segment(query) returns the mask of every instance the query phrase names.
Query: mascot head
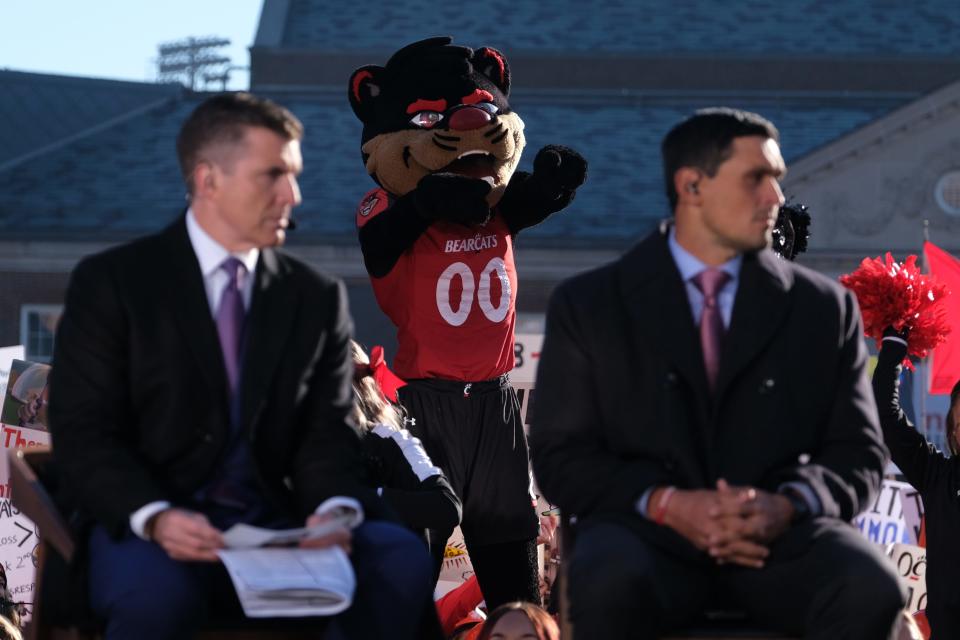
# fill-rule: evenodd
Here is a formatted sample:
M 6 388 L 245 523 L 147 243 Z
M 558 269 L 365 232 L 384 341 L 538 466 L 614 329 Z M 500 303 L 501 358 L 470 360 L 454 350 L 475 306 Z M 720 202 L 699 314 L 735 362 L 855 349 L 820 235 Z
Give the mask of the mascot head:
M 413 190 L 425 175 L 441 172 L 453 173 L 488 181 L 493 187 L 487 199 L 492 206 L 498 202 L 518 163 L 524 146 L 523 123 L 509 107 L 510 72 L 505 57 L 495 49 L 483 48 L 478 50 L 452 45 L 450 37 L 436 37 L 413 43 L 397 51 L 384 67 L 371 65 L 359 68 L 351 76 L 348 89 L 351 106 L 363 125 L 361 149 L 367 172 L 387 191 L 399 197 Z

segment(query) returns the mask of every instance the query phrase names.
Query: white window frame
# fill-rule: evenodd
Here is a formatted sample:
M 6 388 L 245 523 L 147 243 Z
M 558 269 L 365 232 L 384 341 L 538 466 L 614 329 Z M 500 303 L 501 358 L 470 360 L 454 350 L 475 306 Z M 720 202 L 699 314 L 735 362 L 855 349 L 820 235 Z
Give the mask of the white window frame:
M 49 354 L 38 354 L 30 350 L 35 345 L 31 345 L 29 323 L 31 314 L 44 314 L 53 313 L 62 314 L 63 309 L 63 305 L 53 304 L 21 304 L 20 323 L 20 343 L 24 346 L 25 352 L 25 360 L 32 362 L 39 362 L 48 363 L 52 360 L 53 352 L 53 345 L 51 342 L 51 349 Z

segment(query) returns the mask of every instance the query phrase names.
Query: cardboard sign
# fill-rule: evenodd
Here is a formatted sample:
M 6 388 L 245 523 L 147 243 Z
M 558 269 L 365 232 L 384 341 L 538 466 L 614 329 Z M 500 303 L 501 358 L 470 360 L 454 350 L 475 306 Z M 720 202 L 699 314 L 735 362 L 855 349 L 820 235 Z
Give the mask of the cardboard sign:
M 515 360 L 514 367 L 510 374 L 511 382 L 516 383 L 534 383 L 537 368 L 539 361 L 543 338 L 543 334 L 515 334 L 514 343 L 514 350 Z
M 50 365 L 14 359 L 11 365 L 6 392 L 3 398 L 3 404 L 0 410 L 0 423 L 36 430 L 47 431 L 47 407 L 48 393 L 47 380 L 51 369 Z
M 908 485 L 901 492 L 900 496 L 903 509 L 903 515 L 909 537 L 909 544 L 921 546 L 919 538 L 920 536 L 922 522 L 925 511 L 921 495 L 914 487 Z
M 515 339 L 515 366 L 510 375 L 511 384 L 515 388 L 520 406 L 521 418 L 525 432 L 529 433 L 529 428 L 531 417 L 530 408 L 532 404 L 537 367 L 538 367 L 543 338 L 543 334 L 516 334 Z
M 14 360 L 23 360 L 25 356 L 25 349 L 22 345 L 0 348 L 0 398 L 5 398 L 7 383 L 11 368 Z
M 885 545 L 895 543 L 915 544 L 919 530 L 918 525 L 916 534 L 912 532 L 904 517 L 903 497 L 915 492 L 912 486 L 908 483 L 884 479 L 879 493 L 871 508 L 857 516 L 854 520 L 854 525 L 858 527 L 862 535 L 872 542 Z
M 36 575 L 39 534 L 35 525 L 11 504 L 8 457 L 13 450 L 51 444 L 51 439 L 47 427 L 47 380 L 51 366 L 14 359 L 11 364 L 9 378 L 0 413 L 0 561 L 6 574 L 10 598 L 15 602 L 24 603 L 29 611 L 32 607 Z
M 534 382 L 514 382 L 511 378 L 511 382 L 517 394 L 517 398 L 520 406 L 521 421 L 524 427 L 525 433 L 529 434 L 529 428 L 532 417 L 531 406 L 534 393 Z
M 467 580 L 475 573 L 464 541 L 462 531 L 458 525 L 447 542 L 439 578 L 435 591 L 435 598 L 441 597 Z
M 10 597 L 14 602 L 25 603 L 28 612 L 32 607 L 36 576 L 39 533 L 34 523 L 21 513 L 12 503 L 10 493 L 8 456 L 12 450 L 51 443 L 49 432 L 8 425 L 0 424 L 0 485 L 0 561 L 6 574 Z
M 914 545 L 904 544 L 892 544 L 887 546 L 886 553 L 894 563 L 897 573 L 908 594 L 906 610 L 912 614 L 919 610 L 925 609 L 927 605 L 927 591 L 925 578 L 927 566 L 925 549 Z

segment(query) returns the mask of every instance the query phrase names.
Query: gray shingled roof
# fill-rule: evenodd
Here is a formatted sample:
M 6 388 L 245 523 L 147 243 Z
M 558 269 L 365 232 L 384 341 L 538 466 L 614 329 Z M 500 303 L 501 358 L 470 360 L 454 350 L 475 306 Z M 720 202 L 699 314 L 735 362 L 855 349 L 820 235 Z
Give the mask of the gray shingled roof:
M 181 123 L 202 96 L 190 96 L 171 101 L 144 114 L 4 170 L 0 170 L 0 236 L 122 238 L 153 231 L 177 215 L 183 206 L 183 188 L 175 159 L 174 140 Z M 659 141 L 672 124 L 702 105 L 683 100 L 660 106 L 556 105 L 538 97 L 517 98 L 513 105 L 525 121 L 528 147 L 520 168 L 529 168 L 537 149 L 548 143 L 568 144 L 580 150 L 590 161 L 589 179 L 569 211 L 524 234 L 528 241 L 567 245 L 582 241 L 622 244 L 642 233 L 667 212 L 659 162 Z M 362 167 L 359 151 L 360 125 L 340 94 L 325 96 L 278 96 L 278 100 L 292 109 L 305 123 L 306 136 L 303 148 L 305 171 L 300 181 L 305 203 L 298 209 L 299 227 L 295 241 L 354 242 L 354 208 L 364 193 L 374 186 Z M 846 108 L 792 107 L 755 101 L 731 105 L 754 109 L 770 117 L 780 128 L 785 156 L 793 159 L 875 118 L 891 108 L 890 103 Z
M 585 5 L 581 0 L 552 0 L 548 2 L 491 0 L 466 7 L 462 3 L 431 0 L 332 2 L 328 0 L 291 0 L 282 41 L 282 47 L 335 51 L 393 51 L 398 45 L 426 36 L 449 34 L 468 46 L 493 46 L 512 54 L 520 51 L 555 52 L 600 52 L 734 54 L 768 53 L 799 56 L 840 55 L 886 56 L 894 50 L 898 56 L 950 56 L 960 54 L 960 3 L 955 0 L 926 0 L 917 3 L 900 0 L 795 0 L 787 3 L 781 0 L 671 0 L 595 0 Z
M 0 70 L 0 166 L 11 160 L 84 132 L 143 107 L 177 95 L 183 90 L 179 85 L 131 82 Z

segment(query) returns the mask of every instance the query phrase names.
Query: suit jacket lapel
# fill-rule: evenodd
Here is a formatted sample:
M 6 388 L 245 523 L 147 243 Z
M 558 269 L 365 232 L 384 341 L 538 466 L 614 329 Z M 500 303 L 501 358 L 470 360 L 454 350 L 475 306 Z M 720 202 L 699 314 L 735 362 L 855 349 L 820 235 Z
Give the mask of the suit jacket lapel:
M 647 357 L 643 350 L 655 349 L 667 360 L 695 391 L 702 418 L 706 417 L 709 403 L 702 351 L 684 284 L 667 245 L 665 230 L 649 236 L 622 259 L 621 266 L 621 282 L 628 319 L 634 333 L 634 346 L 636 358 Z
M 793 281 L 792 274 L 771 251 L 766 250 L 753 254 L 745 254 L 741 269 L 740 278 L 729 329 L 723 345 L 717 387 L 717 398 L 721 398 L 740 372 L 766 347 L 776 334 L 786 315 L 790 302 L 789 290 Z
M 220 397 L 226 407 L 227 397 L 227 380 L 217 330 L 212 317 L 200 267 L 186 231 L 185 217 L 182 217 L 165 231 L 169 248 L 169 278 L 161 279 L 159 286 L 162 292 L 167 298 L 167 308 L 176 310 L 173 316 L 180 329 L 185 341 L 195 356 L 207 387 L 211 390 L 212 397 Z
M 270 249 L 262 249 L 255 274 L 256 278 L 246 328 L 246 346 L 241 383 L 241 428 L 252 427 L 266 399 L 269 385 L 280 361 L 284 345 L 290 335 L 300 300 L 295 287 L 282 277 L 282 268 L 274 251 Z

